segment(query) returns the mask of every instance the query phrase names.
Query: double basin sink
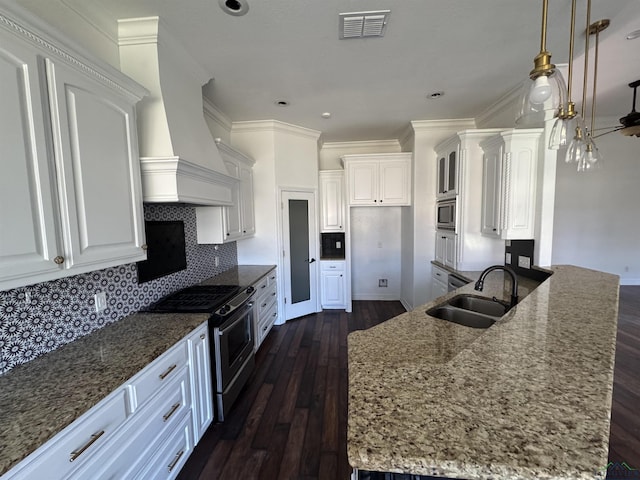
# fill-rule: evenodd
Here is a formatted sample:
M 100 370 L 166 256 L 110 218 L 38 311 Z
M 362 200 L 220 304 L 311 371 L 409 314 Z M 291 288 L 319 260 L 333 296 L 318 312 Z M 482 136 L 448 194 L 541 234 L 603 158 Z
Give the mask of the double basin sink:
M 509 311 L 510 306 L 497 300 L 468 294 L 462 294 L 454 297 L 426 311 L 428 315 L 462 325 L 468 327 L 485 329 L 491 326 L 501 317 Z

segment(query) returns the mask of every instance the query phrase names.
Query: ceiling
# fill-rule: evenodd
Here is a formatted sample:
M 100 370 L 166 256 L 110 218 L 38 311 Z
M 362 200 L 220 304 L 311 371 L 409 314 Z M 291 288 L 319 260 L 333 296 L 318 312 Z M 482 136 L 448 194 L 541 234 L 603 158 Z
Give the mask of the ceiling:
M 46 19 L 62 4 L 95 26 L 110 42 L 117 42 L 116 19 L 159 15 L 172 33 L 214 78 L 204 91 L 231 121 L 274 119 L 321 131 L 324 142 L 396 139 L 408 126 L 410 121 L 476 117 L 521 83 L 533 66 L 533 58 L 539 50 L 542 1 L 525 0 L 273 0 L 247 0 L 250 8 L 245 16 L 231 16 L 223 12 L 215 0 L 19 0 L 23 4 Z M 626 40 L 627 33 L 640 29 L 640 0 L 593 0 L 592 20 L 611 18 L 611 26 L 601 34 L 598 85 L 598 116 L 621 117 L 631 110 L 632 91 L 627 84 L 640 78 L 640 39 Z M 339 13 L 391 9 L 385 37 L 339 40 Z M 550 0 L 547 46 L 556 64 L 568 62 L 570 0 Z M 580 104 L 584 36 L 581 32 L 576 43 L 576 68 L 574 97 Z M 586 0 L 579 0 L 578 29 L 584 32 Z M 428 94 L 441 91 L 445 94 L 437 100 L 426 99 Z M 59 27 L 78 18 L 66 15 L 67 20 L 58 18 Z M 286 108 L 275 105 L 280 99 L 289 103 Z M 331 112 L 331 119 L 321 118 L 323 112 Z

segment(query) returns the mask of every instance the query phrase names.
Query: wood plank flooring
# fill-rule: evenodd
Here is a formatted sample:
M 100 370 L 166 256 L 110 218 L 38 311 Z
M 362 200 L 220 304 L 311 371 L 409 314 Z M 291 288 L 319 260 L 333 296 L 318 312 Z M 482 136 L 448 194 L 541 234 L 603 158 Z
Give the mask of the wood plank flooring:
M 257 367 L 242 395 L 230 413 L 226 423 L 211 425 L 178 477 L 182 480 L 291 479 L 348 480 L 350 473 L 346 452 L 347 398 L 347 334 L 353 330 L 365 329 L 405 311 L 399 302 L 355 301 L 351 315 L 341 311 L 326 311 L 304 317 L 273 328 L 256 357 Z M 621 287 L 621 293 L 609 459 L 613 462 L 624 462 L 640 469 L 640 419 L 638 413 L 640 400 L 640 287 Z

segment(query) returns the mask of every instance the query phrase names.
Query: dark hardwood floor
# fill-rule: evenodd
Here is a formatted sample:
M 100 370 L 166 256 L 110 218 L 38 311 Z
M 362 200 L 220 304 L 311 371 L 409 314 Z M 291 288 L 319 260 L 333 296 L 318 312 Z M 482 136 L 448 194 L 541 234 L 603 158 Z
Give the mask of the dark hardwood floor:
M 341 311 L 328 311 L 304 317 L 273 329 L 257 355 L 257 367 L 248 385 L 225 423 L 211 425 L 178 477 L 182 480 L 293 479 L 348 480 L 350 473 L 346 452 L 347 399 L 347 334 L 352 331 L 367 328 L 402 313 L 404 309 L 399 302 L 355 301 L 351 315 Z M 609 460 L 640 468 L 640 419 L 638 415 L 640 400 L 640 287 L 621 287 Z

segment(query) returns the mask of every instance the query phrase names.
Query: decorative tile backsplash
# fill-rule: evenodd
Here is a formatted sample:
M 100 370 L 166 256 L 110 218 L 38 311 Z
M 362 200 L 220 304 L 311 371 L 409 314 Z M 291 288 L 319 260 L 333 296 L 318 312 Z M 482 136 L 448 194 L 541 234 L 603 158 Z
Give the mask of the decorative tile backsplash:
M 151 205 L 145 205 L 145 220 L 183 220 L 185 225 L 187 269 L 138 285 L 136 264 L 128 264 L 0 292 L 0 374 L 5 373 L 15 366 L 26 362 L 139 310 L 162 297 L 179 289 L 192 285 L 237 265 L 237 252 L 235 242 L 223 245 L 198 245 L 196 239 L 195 207 L 180 205 Z M 107 292 L 107 308 L 99 313 L 95 312 L 94 295 L 98 292 Z M 214 256 L 219 256 L 219 266 L 214 268 Z

